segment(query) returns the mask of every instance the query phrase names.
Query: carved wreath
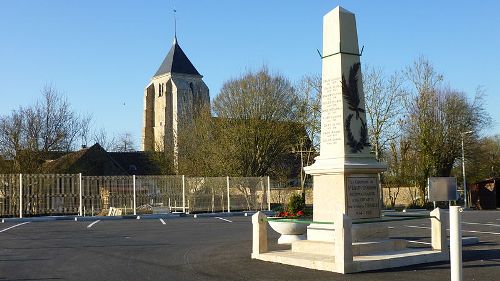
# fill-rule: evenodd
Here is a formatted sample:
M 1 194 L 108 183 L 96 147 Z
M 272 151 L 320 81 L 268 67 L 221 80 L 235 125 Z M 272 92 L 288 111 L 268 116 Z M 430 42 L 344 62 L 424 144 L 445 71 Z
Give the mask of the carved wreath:
M 347 143 L 351 149 L 351 153 L 356 153 L 361 152 L 364 148 L 370 146 L 368 139 L 367 125 L 360 114 L 361 113 L 365 113 L 365 109 L 359 106 L 360 102 L 358 87 L 358 74 L 360 67 L 360 62 L 354 64 L 350 67 L 349 76 L 349 82 L 346 81 L 344 75 L 342 75 L 342 90 L 343 96 L 347 103 L 350 110 L 354 112 L 348 115 L 345 121 L 345 129 L 347 133 Z M 359 141 L 355 138 L 351 130 L 351 123 L 355 112 L 356 116 L 356 120 L 360 120 L 361 124 L 360 129 L 360 136 Z

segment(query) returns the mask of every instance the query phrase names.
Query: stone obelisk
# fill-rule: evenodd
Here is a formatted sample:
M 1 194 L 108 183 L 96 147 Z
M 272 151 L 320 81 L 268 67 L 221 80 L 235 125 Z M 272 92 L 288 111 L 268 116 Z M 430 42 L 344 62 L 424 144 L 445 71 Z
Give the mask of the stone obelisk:
M 338 6 L 323 17 L 322 91 L 322 100 L 320 154 L 315 160 L 314 164 L 305 168 L 306 173 L 311 174 L 314 182 L 313 193 L 314 202 L 313 207 L 313 220 L 323 222 L 333 222 L 336 214 L 343 213 L 348 215 L 352 219 L 379 218 L 381 207 L 378 173 L 385 170 L 385 166 L 375 160 L 374 155 L 370 153 L 371 148 L 368 136 L 366 115 L 360 63 L 360 56 L 357 36 L 356 23 L 354 14 Z M 308 240 L 332 241 L 333 237 L 332 232 L 335 226 L 326 224 L 312 224 L 308 229 Z

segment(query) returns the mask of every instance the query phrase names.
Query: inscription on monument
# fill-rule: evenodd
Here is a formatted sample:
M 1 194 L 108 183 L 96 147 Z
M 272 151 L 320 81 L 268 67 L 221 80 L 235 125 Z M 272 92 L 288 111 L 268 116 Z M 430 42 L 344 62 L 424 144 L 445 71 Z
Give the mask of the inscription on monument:
M 378 181 L 377 177 L 346 177 L 347 207 L 347 215 L 352 219 L 376 218 L 380 218 L 380 204 L 378 188 Z
M 339 77 L 329 79 L 324 79 L 322 82 L 322 95 L 321 132 L 321 144 L 334 145 L 342 144 L 343 136 L 343 108 L 342 89 L 341 78 Z

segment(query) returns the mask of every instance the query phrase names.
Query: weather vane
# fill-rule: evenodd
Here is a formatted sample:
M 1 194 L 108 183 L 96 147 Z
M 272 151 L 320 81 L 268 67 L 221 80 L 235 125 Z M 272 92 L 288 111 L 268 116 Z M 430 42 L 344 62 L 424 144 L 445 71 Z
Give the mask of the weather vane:
M 172 0 L 172 7 L 174 19 L 174 39 L 177 40 L 177 30 L 176 17 L 176 13 L 177 11 L 175 7 L 174 0 Z

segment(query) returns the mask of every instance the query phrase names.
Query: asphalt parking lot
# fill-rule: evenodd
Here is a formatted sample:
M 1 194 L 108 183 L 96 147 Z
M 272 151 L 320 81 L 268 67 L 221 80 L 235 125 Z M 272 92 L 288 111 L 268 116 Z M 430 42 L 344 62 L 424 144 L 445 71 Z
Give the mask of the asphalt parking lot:
M 437 263 L 379 271 L 343 275 L 254 260 L 250 259 L 251 247 L 251 217 L 240 216 L 195 218 L 190 216 L 181 218 L 107 220 L 30 222 L 8 221 L 0 224 L 0 280 L 407 280 L 450 280 L 449 263 Z M 500 280 L 500 211 L 468 211 L 463 213 L 463 236 L 479 236 L 480 244 L 463 247 L 464 280 Z M 430 241 L 429 219 L 389 222 L 391 236 L 415 241 L 424 246 Z M 278 247 L 272 243 L 277 240 L 278 235 L 269 229 L 270 247 Z

